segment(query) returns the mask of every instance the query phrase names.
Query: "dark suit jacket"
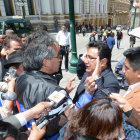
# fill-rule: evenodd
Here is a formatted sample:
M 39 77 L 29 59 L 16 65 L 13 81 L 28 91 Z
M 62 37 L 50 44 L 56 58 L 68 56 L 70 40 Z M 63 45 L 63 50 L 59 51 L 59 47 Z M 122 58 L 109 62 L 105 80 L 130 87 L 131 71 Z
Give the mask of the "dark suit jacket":
M 10 116 L 2 120 L 5 122 L 7 122 L 11 124 L 17 128 L 18 129 L 22 127 L 18 119 L 13 115 Z
M 98 89 L 96 91 L 93 96 L 93 98 L 102 98 L 107 96 L 99 89 L 106 89 L 110 91 L 110 92 L 119 93 L 120 89 L 117 78 L 116 78 L 111 69 L 112 68 L 107 68 L 103 70 L 101 74 L 101 79 L 100 77 L 97 81 L 96 79 L 96 84 L 98 85 Z M 85 82 L 86 78 L 90 75 L 87 73 L 85 73 L 77 89 L 75 96 L 73 100 L 74 103 L 76 103 L 80 97 L 85 91 Z

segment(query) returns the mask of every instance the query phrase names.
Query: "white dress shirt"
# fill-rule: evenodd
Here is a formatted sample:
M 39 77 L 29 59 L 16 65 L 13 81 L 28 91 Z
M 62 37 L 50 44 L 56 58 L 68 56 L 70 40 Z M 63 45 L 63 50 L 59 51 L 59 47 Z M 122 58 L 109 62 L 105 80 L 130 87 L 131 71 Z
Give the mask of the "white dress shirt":
M 129 87 L 127 91 L 123 96 L 124 97 L 136 87 L 140 84 L 140 82 L 138 82 L 134 84 L 129 86 Z
M 27 124 L 27 123 L 26 119 L 22 113 L 19 113 L 14 116 L 19 120 L 19 121 L 22 127 L 23 126 Z
M 60 31 L 59 31 L 56 37 L 57 42 L 58 40 L 59 45 L 64 46 L 65 46 L 69 45 L 71 49 L 70 35 L 70 33 L 68 31 L 64 32 L 62 30 Z

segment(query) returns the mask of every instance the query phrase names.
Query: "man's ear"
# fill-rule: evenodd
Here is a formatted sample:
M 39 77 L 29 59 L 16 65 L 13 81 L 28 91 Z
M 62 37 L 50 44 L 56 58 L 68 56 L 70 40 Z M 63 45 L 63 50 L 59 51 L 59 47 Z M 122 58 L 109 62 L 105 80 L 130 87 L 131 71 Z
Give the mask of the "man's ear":
M 136 70 L 138 75 L 137 75 L 140 80 L 140 68 Z
M 46 67 L 48 62 L 48 60 L 47 59 L 43 59 L 43 63 L 42 63 L 44 67 Z
M 102 60 L 101 58 L 101 67 L 106 67 L 107 65 L 107 58 L 103 58 Z

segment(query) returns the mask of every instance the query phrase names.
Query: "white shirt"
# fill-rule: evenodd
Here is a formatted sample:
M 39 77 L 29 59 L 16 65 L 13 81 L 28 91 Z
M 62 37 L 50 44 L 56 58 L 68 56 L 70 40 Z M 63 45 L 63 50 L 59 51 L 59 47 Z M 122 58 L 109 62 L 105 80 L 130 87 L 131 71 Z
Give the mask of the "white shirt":
M 62 30 L 60 31 L 59 31 L 56 37 L 57 42 L 58 40 L 59 45 L 64 46 L 65 46 L 69 45 L 71 49 L 70 35 L 70 33 L 68 31 L 64 32 Z
M 19 121 L 22 127 L 23 126 L 27 124 L 27 123 L 26 119 L 22 113 L 19 113 L 14 116 L 19 120 Z
M 124 97 L 136 87 L 140 84 L 140 82 L 138 82 L 134 84 L 129 86 L 129 87 L 127 91 L 123 96 Z

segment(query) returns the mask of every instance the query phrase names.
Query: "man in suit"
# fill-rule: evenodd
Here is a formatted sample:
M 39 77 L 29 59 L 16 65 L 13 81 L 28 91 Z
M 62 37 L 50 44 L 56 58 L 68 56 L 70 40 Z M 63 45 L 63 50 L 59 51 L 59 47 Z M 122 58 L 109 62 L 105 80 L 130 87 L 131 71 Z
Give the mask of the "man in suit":
M 126 121 L 130 123 L 136 127 L 136 128 L 140 130 L 140 100 L 139 102 L 140 96 L 140 47 L 136 47 L 138 48 L 132 48 L 127 50 L 123 53 L 126 58 L 126 60 L 124 62 L 124 66 L 122 70 L 122 71 L 124 74 L 126 80 L 129 85 L 127 92 L 123 95 L 127 102 L 128 100 L 129 106 L 127 103 L 127 111 L 125 108 L 124 112 L 128 112 L 127 115 Z M 120 95 L 117 95 L 113 94 L 113 97 L 111 94 L 111 98 L 115 99 L 120 104 L 121 101 L 121 107 L 125 105 L 125 104 L 121 97 L 117 97 Z
M 113 93 L 110 95 L 110 98 L 114 99 L 119 105 L 120 106 L 127 117 L 127 122 L 129 120 L 130 125 L 131 124 L 140 131 L 140 117 L 136 110 L 130 105 L 130 104 L 122 95 Z
M 126 59 L 124 63 L 124 67 L 123 67 L 122 71 L 124 74 L 125 78 L 129 85 L 128 91 L 124 94 L 124 96 L 125 98 L 136 111 L 140 118 L 140 100 L 139 102 L 140 96 L 140 47 L 136 47 L 138 48 L 133 48 L 129 49 L 124 52 L 124 57 L 125 55 Z M 127 121 L 129 122 L 132 121 L 130 117 Z
M 73 100 L 77 107 L 80 108 L 84 105 L 92 100 L 92 98 L 99 98 L 106 97 L 106 95 L 100 90 L 103 89 L 107 89 L 111 92 L 114 92 L 119 93 L 120 88 L 119 87 L 118 81 L 112 71 L 111 66 L 111 52 L 106 43 L 105 43 L 101 41 L 96 41 L 94 42 L 90 42 L 88 45 L 88 47 L 87 52 L 85 57 L 84 62 L 86 66 L 86 71 L 77 89 L 75 96 Z M 92 80 L 93 80 L 92 82 L 97 84 L 98 85 L 98 89 L 93 93 L 95 94 L 85 93 L 85 83 L 86 79 L 91 78 L 89 77 L 93 77 Z M 98 64 L 97 66 L 97 61 L 100 61 L 100 66 Z M 99 58 L 99 59 L 96 58 L 100 57 Z M 100 67 L 100 71 L 99 68 Z M 94 75 L 93 73 L 94 71 Z

